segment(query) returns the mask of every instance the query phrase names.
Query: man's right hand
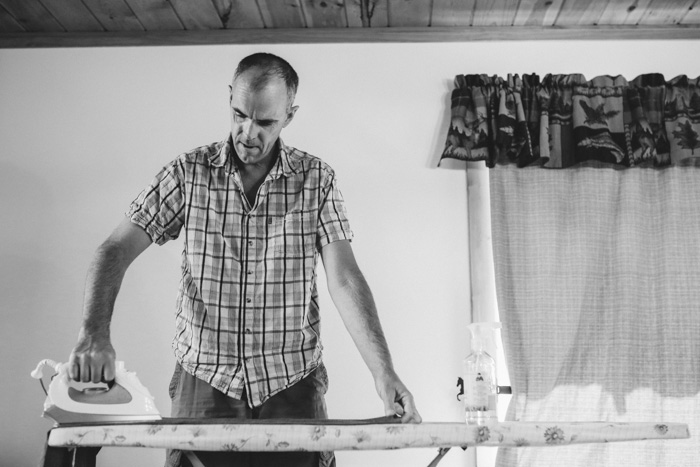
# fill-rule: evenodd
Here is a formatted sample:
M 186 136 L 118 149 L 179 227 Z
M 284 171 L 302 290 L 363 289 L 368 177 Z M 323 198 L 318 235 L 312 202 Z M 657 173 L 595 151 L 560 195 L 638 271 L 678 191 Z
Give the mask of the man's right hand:
M 68 363 L 69 365 L 68 369 L 70 378 L 76 381 L 97 383 L 102 382 L 112 382 L 115 378 L 115 361 L 116 353 L 108 338 L 91 338 L 81 337 L 70 355 Z

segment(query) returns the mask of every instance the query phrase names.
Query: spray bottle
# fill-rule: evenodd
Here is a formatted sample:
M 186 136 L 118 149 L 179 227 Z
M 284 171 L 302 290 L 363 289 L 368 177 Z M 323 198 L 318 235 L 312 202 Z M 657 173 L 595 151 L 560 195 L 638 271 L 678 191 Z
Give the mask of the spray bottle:
M 459 395 L 463 395 L 463 401 L 465 409 L 467 425 L 484 425 L 497 422 L 497 395 L 498 389 L 496 375 L 496 363 L 494 358 L 488 353 L 486 349 L 495 349 L 495 331 L 502 326 L 497 322 L 482 322 L 470 324 L 468 328 L 471 334 L 471 352 L 463 361 L 463 378 L 458 379 L 458 384 L 463 388 Z

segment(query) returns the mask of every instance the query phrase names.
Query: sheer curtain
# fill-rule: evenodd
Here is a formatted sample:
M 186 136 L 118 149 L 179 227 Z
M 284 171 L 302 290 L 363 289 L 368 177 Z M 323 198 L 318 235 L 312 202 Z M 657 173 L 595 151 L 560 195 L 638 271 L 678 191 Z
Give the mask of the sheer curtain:
M 507 419 L 529 421 L 688 422 L 692 436 L 700 435 L 700 208 L 700 168 L 616 170 L 585 167 L 564 171 L 499 167 L 491 170 L 491 213 L 497 296 L 503 328 L 503 340 L 514 393 Z M 682 441 L 581 445 L 573 447 L 504 449 L 499 453 L 498 466 L 698 466 L 700 443 L 694 438 Z
M 682 422 L 690 425 L 691 440 L 597 444 L 543 448 L 502 449 L 498 456 L 497 466 L 655 466 L 697 465 L 700 458 L 700 239 L 700 151 L 700 93 L 697 81 L 681 76 L 669 81 L 654 73 L 628 82 L 625 78 L 605 76 L 588 81 L 582 75 L 510 76 L 506 79 L 481 75 L 457 76 L 452 98 L 452 119 L 443 157 L 485 162 L 489 169 L 491 223 L 497 298 L 507 362 L 514 394 L 506 417 L 511 420 L 540 421 Z M 570 439 L 563 432 L 562 445 Z

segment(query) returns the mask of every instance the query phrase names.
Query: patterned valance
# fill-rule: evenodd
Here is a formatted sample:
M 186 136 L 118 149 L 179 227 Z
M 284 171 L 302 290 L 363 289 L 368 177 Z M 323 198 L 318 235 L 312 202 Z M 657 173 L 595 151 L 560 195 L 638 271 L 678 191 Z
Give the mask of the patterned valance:
M 667 82 L 662 74 L 643 74 L 629 82 L 622 76 L 599 76 L 589 81 L 581 74 L 556 75 L 547 73 L 542 80 L 537 74 L 519 76 L 509 74 L 507 78 L 475 75 L 456 75 L 451 100 L 451 120 L 442 157 L 470 161 L 484 161 L 489 168 L 498 163 L 514 163 L 521 167 L 536 164 L 551 168 L 566 168 L 585 161 L 596 161 L 623 166 L 667 166 L 700 156 L 700 78 L 690 79 L 683 74 Z

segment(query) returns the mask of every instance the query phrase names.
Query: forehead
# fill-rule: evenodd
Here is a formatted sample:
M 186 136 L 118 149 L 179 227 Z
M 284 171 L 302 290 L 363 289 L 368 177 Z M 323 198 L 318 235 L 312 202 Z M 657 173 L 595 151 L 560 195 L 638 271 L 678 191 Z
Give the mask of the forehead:
M 231 90 L 231 105 L 237 109 L 246 113 L 251 112 L 262 113 L 266 115 L 272 115 L 285 114 L 288 106 L 288 95 L 286 86 L 283 80 L 273 76 L 262 80 L 258 73 L 247 71 L 232 81 Z

